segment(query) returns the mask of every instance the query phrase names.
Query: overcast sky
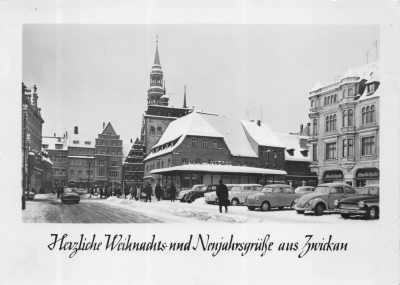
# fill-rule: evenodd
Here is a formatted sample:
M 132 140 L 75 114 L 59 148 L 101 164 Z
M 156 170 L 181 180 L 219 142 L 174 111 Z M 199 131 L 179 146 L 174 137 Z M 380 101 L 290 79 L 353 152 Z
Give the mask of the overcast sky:
M 82 129 L 101 132 L 103 122 L 110 122 L 122 139 L 139 138 L 143 114 L 146 109 L 151 67 L 154 61 L 156 35 L 159 35 L 159 54 L 171 106 L 182 107 L 184 86 L 187 85 L 187 104 L 197 109 L 239 119 L 247 119 L 246 111 L 250 111 L 250 119 L 260 119 L 262 106 L 264 120 L 274 131 L 283 133 L 298 132 L 300 124 L 308 123 L 309 91 L 318 80 L 323 85 L 332 83 L 336 76 L 343 76 L 349 67 L 356 68 L 367 63 L 366 50 L 370 51 L 369 62 L 376 60 L 374 41 L 379 39 L 379 26 L 275 25 L 25 25 L 23 31 L 23 82 L 28 86 L 37 85 L 40 106 L 44 120 L 43 135 L 61 135 L 68 129 L 78 126 Z

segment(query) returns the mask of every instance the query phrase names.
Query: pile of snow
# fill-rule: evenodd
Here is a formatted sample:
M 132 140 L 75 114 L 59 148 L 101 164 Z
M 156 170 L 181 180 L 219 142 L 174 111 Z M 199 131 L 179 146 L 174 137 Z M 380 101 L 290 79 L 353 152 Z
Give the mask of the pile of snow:
M 46 199 L 50 197 L 54 196 L 56 195 L 50 194 L 37 194 L 36 193 L 35 198 L 40 199 Z
M 184 208 L 180 206 L 174 204 L 162 203 L 155 201 L 151 203 L 140 202 L 138 201 L 126 199 L 122 199 L 115 197 L 108 197 L 105 201 L 111 204 L 118 205 L 130 208 L 135 208 L 135 210 L 158 212 L 162 212 L 167 213 L 178 216 L 188 218 L 192 218 L 203 221 L 217 222 L 238 223 L 242 223 L 250 221 L 247 217 L 240 216 L 236 215 L 226 214 L 224 213 L 222 214 L 218 212 L 218 208 L 214 207 L 208 210 L 191 208 Z M 199 198 L 193 203 L 201 204 L 205 204 L 204 198 Z
M 197 204 L 195 205 L 200 204 L 207 204 L 205 201 L 205 199 L 206 198 L 202 197 L 197 199 L 193 202 L 191 203 L 193 204 Z

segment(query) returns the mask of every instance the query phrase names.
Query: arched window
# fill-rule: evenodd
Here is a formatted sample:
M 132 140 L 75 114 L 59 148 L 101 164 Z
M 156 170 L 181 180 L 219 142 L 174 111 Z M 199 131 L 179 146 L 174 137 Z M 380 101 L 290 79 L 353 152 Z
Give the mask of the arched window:
M 336 115 L 333 115 L 333 124 L 332 122 L 333 125 L 332 130 L 336 130 Z
M 343 90 L 343 98 L 346 98 L 347 96 L 347 90 Z
M 315 107 L 314 106 L 314 100 L 311 100 L 311 108 Z
M 370 106 L 366 107 L 366 122 L 367 124 L 370 123 L 370 107 L 368 107 Z
M 375 122 L 375 110 L 374 105 L 371 106 L 370 116 L 370 120 L 371 124 L 373 122 Z
M 332 94 L 331 99 L 331 103 L 334 103 L 334 96 Z
M 334 116 L 330 115 L 330 125 L 329 130 L 332 131 L 333 129 L 333 117 Z
M 349 97 L 353 96 L 353 89 L 349 89 L 348 94 Z
M 346 126 L 347 113 L 345 109 L 343 112 L 343 127 L 347 127 Z
M 329 131 L 330 123 L 329 116 L 327 116 L 326 119 L 326 131 Z
M 334 97 L 334 102 L 337 102 L 337 94 L 335 94 Z
M 365 124 L 366 122 L 366 111 L 364 106 L 362 109 L 362 124 Z
M 353 126 L 353 111 L 351 108 L 348 112 L 348 126 Z
M 317 119 L 314 119 L 313 122 L 313 134 L 317 134 Z
M 332 103 L 331 102 L 331 98 L 332 97 L 328 96 L 327 101 L 328 104 Z

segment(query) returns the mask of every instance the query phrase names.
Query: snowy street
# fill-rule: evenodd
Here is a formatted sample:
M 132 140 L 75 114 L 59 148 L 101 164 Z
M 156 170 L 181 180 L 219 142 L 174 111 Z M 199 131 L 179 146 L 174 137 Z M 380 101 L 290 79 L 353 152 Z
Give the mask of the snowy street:
M 339 215 L 328 213 L 318 217 L 311 213 L 304 215 L 299 215 L 295 211 L 288 208 L 283 210 L 273 209 L 267 212 L 263 212 L 259 210 L 250 211 L 244 206 L 228 207 L 228 214 L 222 213 L 221 215 L 217 206 L 204 203 L 204 198 L 197 199 L 194 203 L 189 204 L 178 201 L 172 202 L 168 200 L 157 201 L 154 197 L 150 203 L 114 197 L 106 199 L 90 198 L 86 195 L 82 196 L 79 204 L 62 204 L 56 195 L 38 194 L 34 201 L 27 202 L 27 208 L 23 213 L 23 221 L 28 223 L 32 222 L 45 223 L 198 223 L 196 222 L 236 223 L 354 223 L 376 222 L 376 220 L 368 221 L 357 217 L 346 220 Z

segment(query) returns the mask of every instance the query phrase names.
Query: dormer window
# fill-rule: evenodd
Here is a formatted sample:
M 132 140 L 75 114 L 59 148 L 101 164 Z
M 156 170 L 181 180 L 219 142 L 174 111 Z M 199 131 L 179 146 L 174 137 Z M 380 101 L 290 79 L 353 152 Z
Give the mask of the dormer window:
M 303 150 L 299 152 L 305 157 L 308 157 L 308 150 Z
M 286 150 L 289 155 L 292 156 L 294 155 L 294 149 L 288 149 Z
M 85 141 L 85 145 L 91 145 L 91 142 L 89 141 Z
M 56 149 L 63 149 L 63 145 L 61 144 L 56 144 Z
M 375 91 L 374 84 L 370 84 L 369 86 L 368 84 L 368 93 L 373 93 Z
M 46 149 L 47 149 L 49 145 L 45 144 L 43 144 L 43 148 Z
M 79 140 L 73 140 L 73 144 L 79 144 Z

